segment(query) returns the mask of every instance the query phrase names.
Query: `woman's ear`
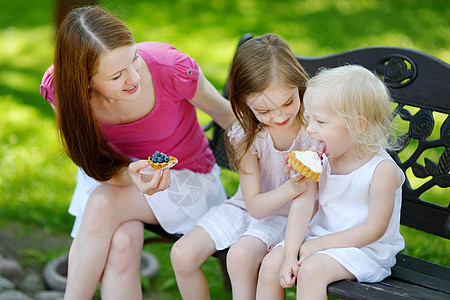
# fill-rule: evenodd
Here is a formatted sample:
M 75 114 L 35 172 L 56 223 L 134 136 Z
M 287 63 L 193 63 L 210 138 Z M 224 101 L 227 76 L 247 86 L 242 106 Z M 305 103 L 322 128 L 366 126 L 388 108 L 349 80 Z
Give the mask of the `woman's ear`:
M 358 117 L 358 121 L 360 132 L 364 132 L 366 130 L 367 126 L 367 120 L 364 116 L 360 115 Z

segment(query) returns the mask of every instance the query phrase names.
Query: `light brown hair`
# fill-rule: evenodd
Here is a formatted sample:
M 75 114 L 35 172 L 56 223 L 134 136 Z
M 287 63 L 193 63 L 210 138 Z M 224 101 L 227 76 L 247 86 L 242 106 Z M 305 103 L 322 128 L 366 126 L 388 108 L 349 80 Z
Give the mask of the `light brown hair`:
M 120 168 L 129 164 L 130 159 L 113 150 L 104 136 L 103 131 L 93 112 L 90 99 L 90 91 L 89 86 L 92 78 L 98 69 L 100 56 L 104 51 L 108 51 L 125 46 L 133 46 L 135 42 L 129 29 L 118 19 L 99 7 L 92 6 L 75 9 L 68 14 L 62 23 L 57 34 L 54 61 L 55 93 L 55 109 L 57 126 L 64 147 L 70 158 L 90 176 L 100 181 L 109 180 Z
M 251 95 L 255 95 L 261 93 L 273 83 L 277 81 L 289 88 L 293 88 L 298 87 L 301 104 L 297 117 L 304 128 L 306 123 L 303 114 L 304 108 L 302 100 L 308 78 L 308 75 L 295 57 L 288 43 L 275 33 L 269 33 L 258 37 L 254 38 L 247 41 L 238 48 L 233 59 L 228 80 L 228 96 L 230 100 L 232 109 L 236 117 L 244 132 L 244 136 L 242 140 L 228 146 L 232 148 L 228 153 L 230 157 L 230 165 L 236 170 L 238 170 L 242 157 L 249 149 L 259 131 L 264 128 L 264 124 L 260 123 L 247 104 L 246 98 Z

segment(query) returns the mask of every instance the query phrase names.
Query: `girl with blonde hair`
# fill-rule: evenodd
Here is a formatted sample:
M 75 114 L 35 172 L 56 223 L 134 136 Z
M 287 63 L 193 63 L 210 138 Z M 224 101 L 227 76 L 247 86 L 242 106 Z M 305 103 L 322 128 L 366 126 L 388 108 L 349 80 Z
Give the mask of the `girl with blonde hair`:
M 327 287 L 330 283 L 344 279 L 356 280 L 362 282 L 378 282 L 390 275 L 390 269 L 395 263 L 395 256 L 404 246 L 404 241 L 399 231 L 400 226 L 401 188 L 405 178 L 402 171 L 386 151 L 392 147 L 390 142 L 391 112 L 389 107 L 390 97 L 387 89 L 383 82 L 372 73 L 361 66 L 349 65 L 332 69 L 324 69 L 308 81 L 304 98 L 305 106 L 305 115 L 308 121 L 307 130 L 325 151 L 323 155 L 323 170 L 318 185 L 318 207 L 308 227 L 304 222 L 304 203 L 311 201 L 310 194 L 301 194 L 292 204 L 288 219 L 285 240 L 266 257 L 261 268 L 258 289 L 258 299 L 284 299 L 284 289 L 297 285 L 297 299 L 327 299 Z

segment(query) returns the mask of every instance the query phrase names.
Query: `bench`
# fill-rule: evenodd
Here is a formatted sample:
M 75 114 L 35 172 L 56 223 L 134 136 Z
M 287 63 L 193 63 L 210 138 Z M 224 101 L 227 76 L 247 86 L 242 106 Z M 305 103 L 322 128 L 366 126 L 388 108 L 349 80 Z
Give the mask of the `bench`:
M 366 47 L 319 57 L 296 56 L 299 62 L 311 76 L 321 67 L 331 68 L 347 64 L 359 64 L 378 74 L 391 90 L 394 102 L 393 113 L 404 132 L 404 143 L 401 150 L 390 153 L 394 160 L 406 174 L 406 180 L 403 186 L 403 193 L 401 217 L 401 224 L 448 240 L 450 236 L 450 210 L 449 206 L 450 190 L 446 189 L 450 186 L 450 65 L 428 54 L 416 50 L 398 47 Z M 345 280 L 330 284 L 328 288 L 328 296 L 345 299 L 450 299 L 450 268 L 400 253 L 397 257 L 397 263 L 392 269 L 392 275 L 381 282 L 368 284 Z M 219 166 L 229 168 L 225 151 L 223 130 L 212 122 L 205 128 L 214 131 L 210 144 Z M 163 240 L 174 241 L 181 236 L 167 234 L 161 227 L 146 224 L 147 229 L 161 236 L 148 239 L 145 244 Z M 226 287 L 230 287 L 225 263 L 226 249 L 213 254 L 222 264 Z M 441 191 L 438 201 L 433 200 L 424 200 L 426 193 L 436 189 Z M 251 38 L 253 34 L 246 34 L 239 40 L 239 45 Z M 226 97 L 226 86 L 223 93 Z

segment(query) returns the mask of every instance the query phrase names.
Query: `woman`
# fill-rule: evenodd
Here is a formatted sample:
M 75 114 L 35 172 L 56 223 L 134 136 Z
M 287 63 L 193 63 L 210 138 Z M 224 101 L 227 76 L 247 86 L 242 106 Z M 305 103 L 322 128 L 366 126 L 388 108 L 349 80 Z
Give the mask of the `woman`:
M 115 17 L 99 7 L 84 7 L 72 11 L 64 20 L 57 34 L 54 64 L 45 72 L 40 92 L 54 107 L 59 133 L 67 153 L 78 167 L 77 184 L 69 210 L 76 218 L 72 234 L 75 238 L 70 249 L 68 277 L 65 299 L 91 299 L 100 280 L 102 299 L 142 299 L 139 271 L 143 237 L 143 223 L 159 224 L 170 233 L 186 233 L 210 207 L 223 202 L 226 197 L 220 181 L 219 170 L 202 129 L 197 120 L 195 108 L 200 108 L 214 118 L 217 123 L 224 128 L 233 121 L 233 116 L 228 103 L 207 80 L 194 60 L 182 52 L 167 44 L 148 42 L 136 44 L 128 28 Z M 139 171 L 148 166 L 146 158 L 157 150 L 176 157 L 179 162 L 172 170 L 156 171 L 150 180 L 144 180 Z

